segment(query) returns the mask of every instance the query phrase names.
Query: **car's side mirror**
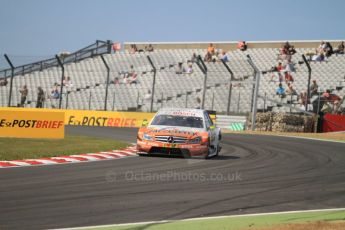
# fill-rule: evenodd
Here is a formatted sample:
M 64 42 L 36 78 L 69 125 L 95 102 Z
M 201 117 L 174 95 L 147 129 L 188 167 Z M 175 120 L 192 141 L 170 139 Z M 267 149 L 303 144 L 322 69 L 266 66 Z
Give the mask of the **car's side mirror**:
M 215 126 L 213 125 L 208 128 L 210 130 L 214 130 L 215 128 Z
M 148 122 L 145 118 L 142 123 L 142 127 L 147 127 L 148 126 Z

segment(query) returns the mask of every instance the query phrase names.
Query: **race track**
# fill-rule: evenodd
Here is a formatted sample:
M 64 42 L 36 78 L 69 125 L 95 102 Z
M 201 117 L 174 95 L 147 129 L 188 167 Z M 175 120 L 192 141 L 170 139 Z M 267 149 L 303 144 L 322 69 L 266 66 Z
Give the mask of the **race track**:
M 144 221 L 188 218 L 193 217 L 280 211 L 345 207 L 345 144 L 301 139 L 267 136 L 224 134 L 221 156 L 209 160 L 151 157 L 135 157 L 116 160 L 73 164 L 0 169 L 0 229 L 40 229 L 85 226 Z M 137 129 L 129 129 L 82 127 L 67 127 L 67 133 L 122 139 L 131 143 L 135 141 Z

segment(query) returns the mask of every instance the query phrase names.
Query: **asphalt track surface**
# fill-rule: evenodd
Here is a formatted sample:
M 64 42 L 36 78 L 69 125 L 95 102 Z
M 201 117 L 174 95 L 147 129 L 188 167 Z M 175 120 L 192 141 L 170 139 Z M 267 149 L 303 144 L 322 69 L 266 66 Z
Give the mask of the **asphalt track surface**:
M 345 144 L 282 137 L 224 134 L 221 156 L 208 160 L 154 157 L 136 157 L 107 161 L 73 164 L 0 169 L 0 229 L 41 229 L 98 225 L 156 220 L 177 219 L 208 216 L 283 211 L 345 207 Z M 67 133 L 113 138 L 135 142 L 137 129 L 98 128 L 90 127 L 67 127 Z

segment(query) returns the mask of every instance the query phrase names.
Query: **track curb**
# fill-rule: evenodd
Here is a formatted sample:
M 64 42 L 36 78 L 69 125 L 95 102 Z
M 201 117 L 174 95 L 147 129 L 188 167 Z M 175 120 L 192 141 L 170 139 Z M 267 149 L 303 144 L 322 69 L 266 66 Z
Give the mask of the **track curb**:
M 64 156 L 49 157 L 34 159 L 15 160 L 7 161 L 0 161 L 0 169 L 6 168 L 10 168 L 25 167 L 32 166 L 55 165 L 61 164 L 78 163 L 98 161 L 111 160 L 120 159 L 124 158 L 137 156 L 136 146 L 132 146 L 123 149 L 117 150 L 103 151 L 105 152 L 89 153 L 72 155 Z

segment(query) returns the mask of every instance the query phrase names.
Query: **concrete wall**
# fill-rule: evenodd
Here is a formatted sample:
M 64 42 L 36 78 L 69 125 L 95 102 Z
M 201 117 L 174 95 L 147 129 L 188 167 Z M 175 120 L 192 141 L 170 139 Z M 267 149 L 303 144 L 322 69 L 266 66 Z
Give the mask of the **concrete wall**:
M 129 50 L 131 44 L 136 44 L 139 49 L 144 49 L 145 45 L 152 44 L 155 49 L 207 49 L 209 43 L 213 43 L 216 49 L 221 49 L 229 51 L 237 49 L 237 41 L 230 41 L 228 42 L 124 42 L 124 46 L 126 50 Z M 286 41 L 247 41 L 248 48 L 281 48 Z M 319 40 L 312 41 L 288 41 L 297 48 L 316 48 L 320 45 L 321 41 Z M 324 40 L 330 42 L 335 49 L 342 40 Z

